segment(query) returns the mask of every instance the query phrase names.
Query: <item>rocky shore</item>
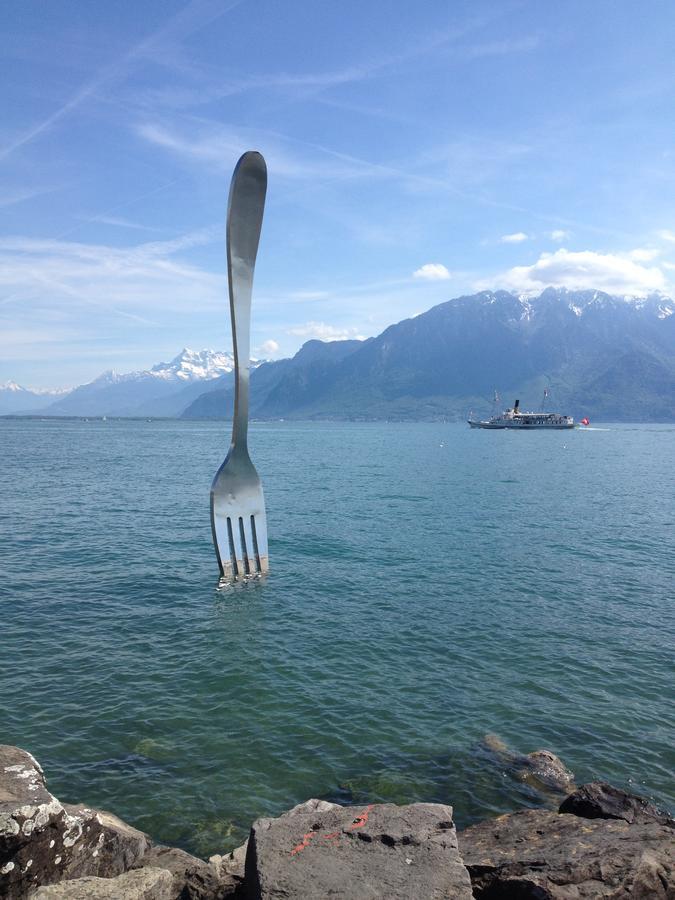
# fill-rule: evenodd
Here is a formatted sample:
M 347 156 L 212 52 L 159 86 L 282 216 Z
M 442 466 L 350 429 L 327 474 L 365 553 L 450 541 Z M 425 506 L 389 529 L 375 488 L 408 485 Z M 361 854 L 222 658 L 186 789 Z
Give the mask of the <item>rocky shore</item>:
M 48 792 L 42 768 L 30 753 L 12 746 L 0 746 L 0 898 L 50 900 L 219 900 L 226 898 L 263 898 L 269 900 L 344 898 L 425 900 L 431 898 L 534 900 L 569 900 L 573 898 L 610 898 L 614 900 L 673 900 L 675 896 L 675 822 L 644 799 L 600 782 L 583 785 L 566 796 L 558 810 L 530 809 L 501 816 L 457 832 L 451 806 L 424 802 L 407 805 L 379 804 L 351 807 L 311 799 L 277 818 L 262 818 L 253 823 L 248 842 L 233 852 L 204 861 L 176 848 L 164 847 L 108 812 L 61 802 Z M 543 759 L 555 774 L 559 761 L 550 753 Z M 542 757 L 531 753 L 533 764 L 540 766 Z

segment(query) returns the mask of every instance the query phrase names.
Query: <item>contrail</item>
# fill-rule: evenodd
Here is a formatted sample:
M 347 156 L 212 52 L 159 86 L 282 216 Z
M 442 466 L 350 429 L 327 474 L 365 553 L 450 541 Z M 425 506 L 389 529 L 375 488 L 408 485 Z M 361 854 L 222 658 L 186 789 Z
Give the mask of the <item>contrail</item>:
M 93 79 L 82 87 L 60 108 L 13 142 L 0 150 L 0 161 L 4 160 L 12 153 L 33 140 L 78 107 L 105 85 L 113 83 L 125 77 L 131 66 L 140 59 L 154 45 L 167 38 L 172 38 L 178 35 L 186 36 L 206 26 L 243 1 L 233 0 L 225 5 L 217 0 L 192 0 L 186 6 L 166 23 L 131 49 L 115 62 L 102 68 Z

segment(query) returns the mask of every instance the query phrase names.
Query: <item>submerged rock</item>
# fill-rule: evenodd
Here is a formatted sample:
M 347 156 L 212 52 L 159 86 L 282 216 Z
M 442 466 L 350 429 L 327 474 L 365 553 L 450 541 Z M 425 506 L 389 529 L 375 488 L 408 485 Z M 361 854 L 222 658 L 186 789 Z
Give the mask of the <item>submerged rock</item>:
M 519 765 L 520 779 L 533 786 L 556 792 L 565 792 L 574 787 L 574 775 L 555 754 L 547 750 L 538 750 L 516 759 L 516 765 Z
M 481 742 L 482 748 L 495 758 L 499 764 L 505 767 L 516 780 L 523 782 L 543 795 L 558 794 L 565 794 L 574 789 L 574 773 L 567 768 L 560 758 L 550 751 L 544 749 L 525 754 L 510 750 L 500 738 L 493 734 L 486 734 Z
M 261 818 L 253 824 L 246 860 L 247 896 L 261 900 L 276 898 L 302 898 L 306 900 L 359 897 L 363 900 L 409 898 L 451 898 L 467 900 L 472 897 L 469 877 L 459 855 L 451 806 L 419 803 L 407 806 L 371 805 L 364 808 L 346 808 L 327 803 L 328 809 L 318 807 L 308 812 L 297 812 L 274 819 Z

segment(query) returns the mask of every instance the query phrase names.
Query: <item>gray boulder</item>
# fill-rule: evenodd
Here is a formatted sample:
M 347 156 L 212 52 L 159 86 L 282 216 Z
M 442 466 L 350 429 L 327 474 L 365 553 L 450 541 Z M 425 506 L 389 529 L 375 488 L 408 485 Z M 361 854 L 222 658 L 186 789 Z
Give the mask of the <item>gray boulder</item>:
M 571 814 L 591 819 L 599 818 L 612 819 L 621 819 L 631 824 L 635 823 L 644 824 L 651 823 L 675 825 L 675 821 L 644 798 L 628 793 L 605 782 L 591 782 L 580 787 L 563 801 L 559 808 L 560 813 Z
M 15 747 L 0 745 L 0 897 L 12 900 L 25 896 L 28 891 L 38 886 L 88 875 L 111 877 L 122 873 L 137 861 L 151 844 L 148 837 L 111 814 L 85 807 L 62 804 L 47 790 L 42 768 L 30 754 Z
M 245 874 L 245 861 L 248 844 L 248 839 L 243 845 L 224 855 L 214 855 L 209 858 L 209 863 L 223 879 L 231 877 L 243 881 Z
M 137 867 L 142 871 L 147 867 L 169 871 L 172 876 L 172 886 L 169 900 L 223 900 L 227 898 L 244 897 L 243 886 L 243 859 L 241 879 L 233 875 L 224 868 L 205 861 L 176 848 L 153 846 L 143 857 Z
M 248 844 L 248 839 L 243 845 L 224 855 L 215 855 L 209 858 L 209 863 L 214 870 L 219 881 L 223 885 L 232 889 L 231 897 L 246 897 L 245 880 L 245 862 Z
M 172 876 L 170 872 L 155 868 L 146 868 L 119 875 L 113 878 L 86 877 L 64 881 L 54 885 L 39 888 L 30 895 L 30 900 L 173 900 L 174 896 L 172 889 Z
M 358 897 L 362 900 L 381 900 L 449 898 L 465 900 L 472 897 L 470 879 L 459 855 L 451 806 L 421 803 L 404 806 L 385 804 L 351 809 L 310 800 L 314 807 L 308 811 L 294 811 L 277 819 L 259 818 L 252 827 L 246 859 L 246 881 L 249 899 L 298 898 L 305 900 Z
M 234 884 L 241 893 L 242 897 L 246 896 L 245 889 L 245 863 L 248 845 L 248 839 L 244 844 L 228 853 L 223 855 L 215 855 L 209 858 L 209 863 L 214 868 L 221 883 L 225 885 Z M 282 815 L 285 816 L 292 816 L 304 813 L 334 809 L 342 809 L 340 805 L 313 798 L 299 804 Z
M 524 900 L 574 900 L 605 898 L 616 900 L 669 900 L 675 897 L 675 831 L 668 826 L 654 823 L 629 825 L 626 821 L 615 819 L 587 819 L 544 810 L 526 810 L 475 825 L 458 834 L 459 848 L 470 874 L 476 898 L 518 898 Z
M 209 862 L 214 868 L 223 884 L 234 883 L 243 888 L 245 876 L 245 863 L 248 845 L 248 840 L 242 845 L 225 855 L 215 855 L 209 858 Z M 306 813 L 319 811 L 321 812 L 333 809 L 342 809 L 340 805 L 313 798 L 296 805 L 290 810 L 282 814 L 285 817 Z

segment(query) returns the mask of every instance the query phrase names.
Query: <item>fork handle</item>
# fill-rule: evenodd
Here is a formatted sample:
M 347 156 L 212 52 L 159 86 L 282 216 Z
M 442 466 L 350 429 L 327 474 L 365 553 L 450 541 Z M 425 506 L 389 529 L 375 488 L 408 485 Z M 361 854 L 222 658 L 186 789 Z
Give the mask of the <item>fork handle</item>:
M 235 366 L 235 396 L 232 435 L 232 449 L 247 450 L 249 402 L 251 300 L 254 271 L 262 223 L 267 183 L 267 171 L 264 159 L 258 151 L 248 151 L 241 156 L 234 170 L 229 193 L 226 234 L 229 293 Z

